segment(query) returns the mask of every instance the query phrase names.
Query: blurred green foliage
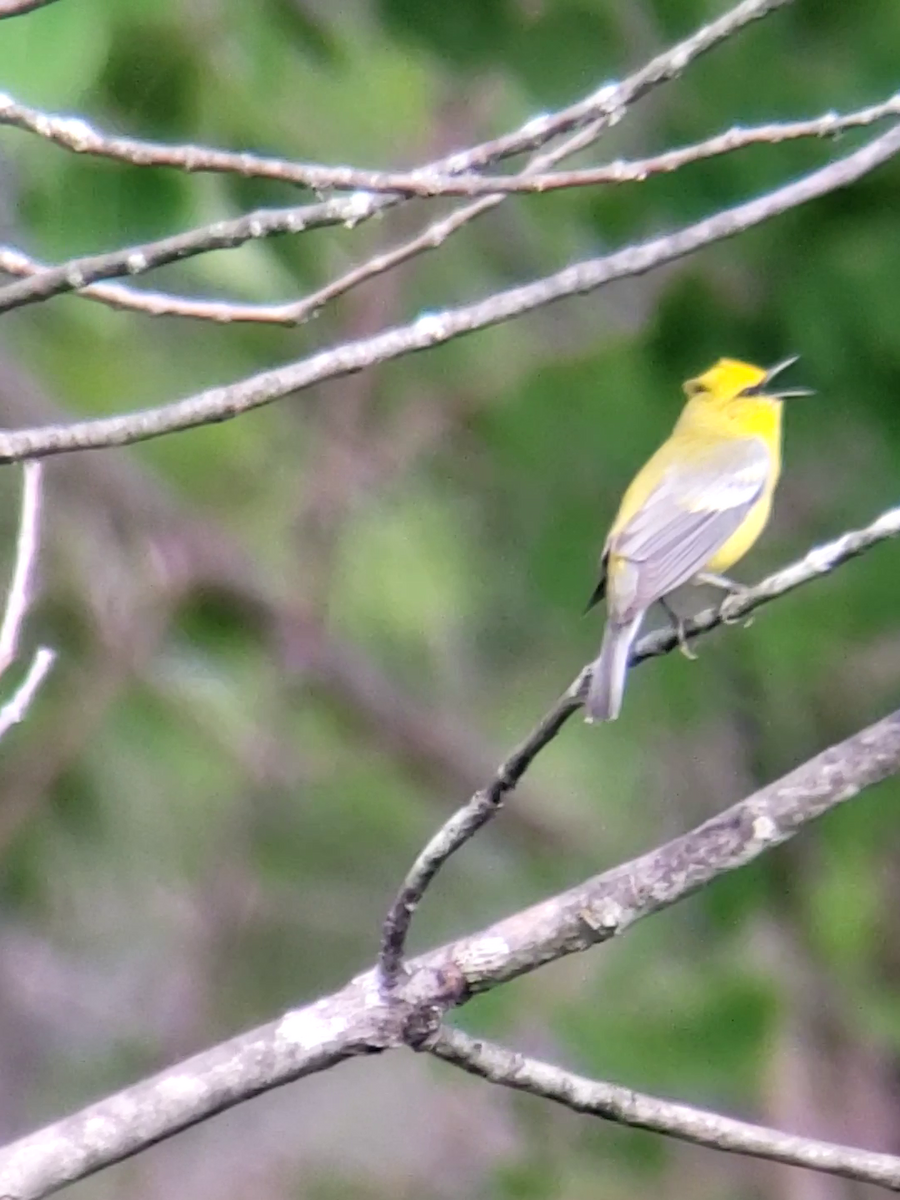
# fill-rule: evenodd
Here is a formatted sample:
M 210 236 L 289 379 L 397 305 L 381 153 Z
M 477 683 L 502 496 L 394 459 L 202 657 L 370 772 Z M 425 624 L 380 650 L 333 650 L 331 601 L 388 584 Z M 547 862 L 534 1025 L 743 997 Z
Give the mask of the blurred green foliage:
M 680 406 L 679 382 L 724 354 L 765 362 L 800 352 L 796 377 L 820 396 L 787 412 L 787 467 L 772 528 L 742 570 L 748 580 L 897 502 L 900 473 L 900 167 L 895 163 L 856 185 L 678 265 L 235 420 L 107 456 L 50 463 L 42 603 L 28 632 L 57 646 L 61 663 L 26 725 L 3 746 L 9 793 L 0 816 L 2 946 L 28 945 L 39 1004 L 15 967 L 0 970 L 0 1035 L 25 1028 L 34 1044 L 0 1112 L 8 1135 L 334 985 L 372 960 L 381 910 L 421 842 L 522 735 L 595 650 L 602 617 L 580 618 L 607 523 L 633 470 L 665 435 Z M 364 166 L 405 166 L 492 135 L 623 74 L 721 9 L 709 0 L 528 0 L 206 3 L 80 0 L 1 24 L 0 86 L 24 102 L 81 115 L 110 131 Z M 459 1020 L 599 1077 L 837 1135 L 844 1111 L 821 1081 L 874 1062 L 876 1079 L 896 1070 L 899 866 L 890 783 L 835 814 L 794 844 L 587 957 L 552 967 L 471 1003 Z M 900 693 L 897 548 L 889 545 L 703 644 L 697 665 L 675 655 L 635 672 L 620 723 L 593 731 L 574 721 L 528 775 L 529 790 L 439 878 L 416 924 L 416 945 L 468 930 L 660 842 L 888 710 Z M 6 316 L 4 347 L 73 416 L 123 411 L 191 394 L 440 305 L 462 301 L 699 217 L 810 169 L 865 139 L 865 134 L 745 152 L 633 186 L 511 200 L 439 251 L 347 298 L 299 330 L 154 320 L 67 298 Z M 366 1063 L 334 1085 L 331 1141 L 318 1131 L 260 1174 L 270 1195 L 638 1196 L 648 1183 L 670 1196 L 774 1195 L 778 1176 L 733 1174 L 706 1156 L 517 1100 L 418 1063 L 418 1082 L 367 1084 Z M 644 99 L 598 149 L 602 157 L 640 156 L 739 124 L 806 116 L 876 101 L 896 87 L 900 5 L 797 2 L 696 63 L 685 78 Z M 238 179 L 140 170 L 72 155 L 29 135 L 2 132 L 5 240 L 52 261 L 137 242 L 263 205 L 293 203 L 291 189 Z M 318 230 L 161 270 L 148 286 L 252 302 L 295 298 L 418 228 L 432 210 L 416 204 L 356 230 Z M 82 1195 L 151 1194 L 160 1176 L 208 1153 L 199 1133 L 82 1187 Z M 167 592 L 166 551 L 199 522 L 230 567 Z M 430 735 L 459 726 L 448 755 L 398 725 L 386 681 Z M 378 1108 L 382 1141 L 341 1124 L 359 1090 Z M 246 1195 L 244 1175 L 223 1169 L 208 1190 L 179 1176 L 179 1194 Z M 409 1119 L 412 1094 L 430 1134 L 396 1162 L 391 1149 Z M 15 477 L 4 480 L 4 544 L 12 545 Z M 9 408 L 1 379 L 4 424 L 36 423 L 48 414 Z M 257 589 L 292 619 L 264 619 L 247 595 Z M 269 1161 L 255 1121 L 246 1130 L 246 1157 Z M 480 1172 L 460 1175 L 453 1140 L 463 1138 Z M 545 840 L 516 826 L 516 807 L 549 832 Z M 469 1118 L 447 1106 L 458 1092 L 473 1103 Z M 336 647 L 323 664 L 304 637 Z

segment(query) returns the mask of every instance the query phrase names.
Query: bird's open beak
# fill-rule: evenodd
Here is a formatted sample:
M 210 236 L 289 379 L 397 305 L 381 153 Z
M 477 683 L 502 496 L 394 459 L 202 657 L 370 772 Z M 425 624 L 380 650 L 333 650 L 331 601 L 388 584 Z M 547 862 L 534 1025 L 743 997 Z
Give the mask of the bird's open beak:
M 816 394 L 813 390 L 805 388 L 797 388 L 780 391 L 770 391 L 769 386 L 774 379 L 799 360 L 799 355 L 794 355 L 783 360 L 771 367 L 767 372 L 765 377 L 758 388 L 760 394 L 767 395 L 777 399 L 797 398 L 808 397 Z

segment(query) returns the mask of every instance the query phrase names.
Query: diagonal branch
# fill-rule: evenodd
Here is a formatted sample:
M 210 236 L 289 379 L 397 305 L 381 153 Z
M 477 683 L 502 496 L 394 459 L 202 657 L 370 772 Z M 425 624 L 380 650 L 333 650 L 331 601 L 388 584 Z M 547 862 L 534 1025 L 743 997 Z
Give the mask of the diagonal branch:
M 296 302 L 274 303 L 246 303 L 187 297 L 155 291 L 134 289 L 122 284 L 102 282 L 89 285 L 77 291 L 79 297 L 100 303 L 114 309 L 136 312 L 149 316 L 168 316 L 209 321 L 224 324 L 241 322 L 283 325 L 297 325 L 293 313 Z M 9 246 L 0 246 L 0 271 L 23 278 L 34 277 L 52 268 L 19 250 Z
M 370 185 L 389 178 L 386 173 L 315 167 L 192 146 L 173 147 L 102 135 L 81 118 L 54 116 L 18 103 L 10 96 L 0 93 L 0 123 L 32 131 L 76 152 L 97 154 L 143 166 L 175 166 L 188 171 L 228 171 L 291 182 L 321 189 L 333 187 L 358 189 L 349 197 L 332 199 L 321 204 L 258 212 L 137 246 L 75 259 L 0 289 L 0 312 L 87 287 L 99 281 L 136 274 L 213 250 L 234 248 L 251 239 L 289 233 L 342 222 L 352 227 L 408 197 L 390 190 L 379 196 Z M 424 177 L 441 171 L 453 174 L 480 169 L 499 159 L 544 145 L 562 132 L 594 126 L 588 141 L 622 118 L 628 106 L 656 86 L 679 75 L 699 55 L 788 0 L 744 0 L 736 8 L 663 53 L 621 83 L 603 87 L 588 98 L 555 114 L 532 119 L 516 132 L 430 164 L 417 173 Z M 288 324 L 298 323 L 333 295 L 327 287 L 321 299 L 316 295 L 292 312 Z M 543 161 L 545 167 L 584 144 L 575 137 L 571 145 Z M 395 258 L 389 253 L 381 272 L 419 251 L 418 247 Z M 352 275 L 348 285 L 339 281 L 334 296 L 359 282 Z M 498 201 L 484 200 L 485 210 Z M 472 211 L 459 224 L 478 214 Z M 429 248 L 427 230 L 423 247 Z
M 310 386 L 450 341 L 455 337 L 510 320 L 576 294 L 590 292 L 621 278 L 637 276 L 745 231 L 787 211 L 856 181 L 900 152 L 900 124 L 845 157 L 780 188 L 677 231 L 605 256 L 581 262 L 537 281 L 503 291 L 473 304 L 420 316 L 415 322 L 323 351 L 301 361 L 261 373 L 234 384 L 210 389 L 187 399 L 133 413 L 0 434 L 0 462 L 140 441 L 178 430 L 224 420 Z
M 278 209 L 260 209 L 237 218 L 222 220 L 161 239 L 95 255 L 84 256 L 36 272 L 25 272 L 26 277 L 17 282 L 0 287 L 0 313 L 84 288 L 100 280 L 139 275 L 160 267 L 218 250 L 237 248 L 251 241 L 274 236 L 299 233 L 310 229 L 353 222 L 354 202 L 352 197 Z M 19 252 L 10 247 L 2 247 L 3 255 L 15 257 Z
M 25 718 L 36 695 L 52 668 L 56 656 L 54 651 L 48 647 L 40 646 L 35 653 L 24 677 L 10 698 L 0 708 L 0 740 L 4 737 L 11 727 L 22 722 Z
M 198 1055 L 0 1149 L 0 1195 L 35 1200 L 262 1092 L 331 1067 L 353 1056 L 378 1052 L 428 1037 L 447 1009 L 544 964 L 601 943 L 796 835 L 803 827 L 861 791 L 900 771 L 900 710 L 821 753 L 786 776 L 659 848 L 474 934 L 415 959 L 408 985 L 387 1001 L 381 995 L 374 968 L 350 982 L 342 990 Z
M 619 1085 L 591 1080 L 454 1029 L 444 1026 L 422 1047 L 437 1057 L 487 1081 L 556 1102 L 576 1112 L 596 1116 L 615 1123 L 656 1132 L 710 1148 L 819 1171 L 900 1191 L 900 1157 L 790 1134 L 695 1107 L 647 1095 Z
M 18 657 L 21 630 L 33 597 L 34 579 L 40 532 L 42 465 L 37 462 L 26 462 L 24 466 L 21 510 L 13 572 L 0 625 L 0 678 Z M 42 645 L 35 653 L 26 674 L 9 699 L 0 708 L 0 740 L 10 728 L 23 720 L 37 692 L 53 665 L 55 652 Z
M 15 127 L 38 135 L 70 151 L 112 159 L 144 167 L 168 167 L 190 172 L 215 172 L 282 181 L 318 191 L 332 189 L 392 193 L 397 191 L 392 173 L 293 162 L 289 160 L 213 149 L 196 145 L 174 146 L 103 134 L 83 119 L 54 115 L 19 103 L 7 94 L 0 94 L 0 124 Z M 516 131 L 452 155 L 422 168 L 420 174 L 458 174 L 480 170 L 500 160 L 538 148 L 552 139 L 600 119 L 612 123 L 620 118 L 625 108 L 653 88 L 680 75 L 691 62 L 750 23 L 787 4 L 790 0 L 743 0 L 736 7 L 666 51 L 619 84 L 605 85 L 583 100 L 557 112 L 530 119 Z M 406 173 L 396 177 L 405 180 L 407 193 L 430 195 Z
M 736 126 L 703 141 L 634 161 L 618 160 L 609 164 L 566 172 L 538 171 L 487 175 L 447 170 L 446 161 L 408 171 L 360 171 L 348 168 L 296 167 L 297 172 L 318 171 L 335 175 L 317 187 L 355 188 L 366 195 L 395 194 L 398 199 L 452 197 L 475 197 L 499 194 L 529 194 L 591 186 L 642 182 L 649 176 L 677 171 L 685 166 L 729 154 L 751 146 L 774 145 L 799 139 L 833 137 L 850 130 L 863 128 L 900 114 L 900 92 L 881 102 L 842 115 L 832 110 L 815 119 L 771 123 L 749 128 Z M 72 118 L 45 117 L 39 124 L 53 129 L 57 120 L 71 126 Z M 604 129 L 614 123 L 607 114 L 594 122 Z M 0 107 L 0 125 L 4 110 Z
M 376 254 L 306 297 L 280 308 L 279 317 L 283 323 L 294 325 L 306 321 L 328 303 L 366 282 L 393 269 L 419 255 L 439 248 L 453 235 L 473 220 L 496 207 L 508 197 L 504 194 L 489 194 L 481 196 L 472 203 L 458 208 L 429 225 L 418 234 L 392 249 Z M 607 128 L 607 121 L 597 120 L 553 147 L 534 156 L 517 178 L 529 178 L 532 173 L 540 172 L 591 144 Z
M 42 469 L 40 463 L 25 463 L 23 471 L 23 486 L 20 519 L 14 569 L 0 628 L 0 676 L 4 673 L 17 656 L 20 633 L 26 613 L 31 601 L 39 538 Z
M 590 667 L 585 667 L 522 743 L 501 764 L 490 783 L 473 795 L 438 831 L 417 856 L 383 922 L 379 967 L 382 986 L 390 992 L 402 981 L 405 945 L 413 916 L 431 882 L 446 861 L 498 813 L 505 796 L 514 789 L 539 753 L 554 739 L 571 716 L 582 706 L 590 678 Z M 715 608 L 709 608 L 684 623 L 684 632 L 689 638 L 705 633 L 726 622 L 735 621 L 774 599 L 822 576 L 881 542 L 900 535 L 900 505 L 883 513 L 873 523 L 810 550 L 805 556 Z M 632 665 L 669 653 L 679 644 L 678 635 L 668 628 L 647 635 L 637 644 L 632 657 Z
M 675 172 L 685 166 L 754 145 L 773 145 L 798 138 L 835 136 L 846 130 L 865 127 L 891 116 L 900 116 L 900 93 L 879 104 L 843 116 L 832 112 L 811 120 L 766 125 L 747 129 L 736 126 L 706 141 L 635 161 L 618 160 L 605 166 L 581 170 L 547 173 L 551 166 L 590 144 L 608 125 L 601 119 L 555 147 L 538 155 L 516 176 L 428 176 L 427 187 L 420 171 L 409 176 L 408 194 L 480 196 L 477 202 L 454 211 L 429 225 L 417 236 L 394 249 L 379 253 L 301 300 L 278 303 L 248 303 L 195 299 L 149 291 L 137 291 L 111 283 L 96 283 L 77 289 L 80 296 L 119 309 L 224 323 L 241 322 L 296 326 L 306 321 L 331 300 L 423 252 L 439 248 L 455 232 L 514 193 L 544 192 L 592 185 L 642 182 L 652 175 Z M 216 249 L 233 248 L 255 238 L 293 232 L 338 221 L 354 224 L 345 201 L 334 201 L 329 212 L 313 213 L 314 206 L 298 209 L 272 210 L 202 228 L 159 242 L 114 252 L 113 264 L 124 262 L 129 274 Z M 0 269 L 17 276 L 34 279 L 43 288 L 73 273 L 76 281 L 83 276 L 86 262 L 90 274 L 110 262 L 106 255 L 49 267 L 13 248 L 0 246 Z

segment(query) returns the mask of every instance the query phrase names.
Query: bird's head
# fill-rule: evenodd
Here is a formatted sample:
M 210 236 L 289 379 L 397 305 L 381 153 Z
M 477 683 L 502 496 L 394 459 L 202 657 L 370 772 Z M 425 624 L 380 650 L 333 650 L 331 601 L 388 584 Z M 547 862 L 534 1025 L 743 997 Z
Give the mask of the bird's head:
M 809 388 L 779 388 L 775 380 L 798 360 L 795 353 L 790 359 L 784 359 L 768 369 L 734 359 L 721 359 L 701 375 L 685 383 L 684 392 L 688 399 L 688 408 L 696 415 L 718 416 L 728 421 L 740 422 L 774 418 L 783 401 L 796 396 L 814 396 Z
M 775 383 L 778 376 L 798 360 L 798 356 L 792 356 L 767 369 L 737 360 L 725 358 L 720 359 L 704 373 L 684 383 L 684 390 L 689 399 L 702 405 L 724 409 L 733 407 L 738 410 L 760 404 L 778 403 L 788 398 L 808 396 L 814 394 L 807 388 L 780 388 Z

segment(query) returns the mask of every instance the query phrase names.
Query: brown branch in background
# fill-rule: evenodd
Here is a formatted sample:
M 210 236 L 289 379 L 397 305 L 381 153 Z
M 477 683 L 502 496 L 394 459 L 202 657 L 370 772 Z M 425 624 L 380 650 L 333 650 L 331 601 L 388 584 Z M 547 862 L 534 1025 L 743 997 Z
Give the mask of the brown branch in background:
M 896 712 L 818 755 L 788 775 L 729 808 L 698 827 L 639 858 L 412 962 L 408 983 L 387 1000 L 381 996 L 375 969 L 353 980 L 340 991 L 187 1060 L 0 1150 L 0 1195 L 35 1200 L 260 1093 L 333 1066 L 353 1055 L 374 1053 L 425 1039 L 435 1030 L 443 1012 L 472 996 L 562 957 L 600 944 L 796 835 L 807 824 L 867 788 L 900 771 L 900 712 Z
M 500 292 L 474 304 L 422 315 L 411 324 L 319 352 L 305 360 L 261 373 L 235 384 L 214 388 L 188 398 L 143 411 L 49 427 L 0 433 L 0 461 L 12 461 L 70 451 L 136 442 L 182 429 L 227 419 L 290 393 L 446 342 L 454 338 L 534 311 L 565 297 L 592 291 L 618 279 L 636 276 L 754 227 L 780 214 L 858 180 L 900 152 L 900 124 L 844 158 L 758 198 L 720 212 L 669 235 L 659 237 L 600 258 L 584 261 L 537 281 Z
M 18 103 L 10 96 L 0 92 L 0 123 L 37 134 L 73 152 L 103 157 L 143 167 L 168 167 L 190 172 L 214 172 L 281 181 L 316 190 L 360 190 L 368 192 L 396 192 L 391 173 L 292 162 L 288 160 L 212 149 L 196 145 L 174 146 L 103 134 L 81 118 L 56 116 Z M 623 82 L 602 87 L 583 100 L 554 113 L 530 119 L 516 131 L 452 155 L 421 168 L 420 175 L 444 172 L 453 175 L 480 170 L 507 157 L 535 150 L 557 136 L 582 127 L 600 119 L 611 123 L 619 119 L 627 106 L 658 85 L 679 76 L 691 62 L 750 23 L 787 4 L 790 0 L 743 0 L 735 8 L 660 55 Z M 407 174 L 398 176 L 414 188 L 414 178 Z M 426 189 L 418 194 L 432 194 Z
M 900 1190 L 900 1157 L 790 1134 L 690 1106 L 641 1093 L 619 1085 L 591 1080 L 443 1025 L 422 1047 L 437 1057 L 487 1081 L 558 1103 L 576 1112 L 591 1115 L 626 1126 L 652 1131 L 710 1148 L 796 1166 Z
M 24 465 L 21 513 L 13 574 L 0 627 L 0 676 L 4 675 L 18 656 L 21 631 L 32 600 L 34 574 L 39 543 L 42 468 L 38 462 L 29 462 Z M 51 669 L 56 654 L 47 647 L 41 646 L 35 653 L 25 676 L 9 699 L 0 709 L 0 740 L 15 723 L 23 720 L 37 691 Z
M 497 770 L 491 783 L 481 789 L 440 828 L 415 860 L 383 923 L 379 967 L 382 986 L 389 992 L 402 980 L 404 952 L 412 917 L 432 880 L 449 858 L 499 812 L 500 805 L 537 756 L 558 734 L 566 722 L 583 704 L 590 678 L 590 668 L 586 666 L 534 729 Z M 684 633 L 691 638 L 748 615 L 762 605 L 824 575 L 881 542 L 900 535 L 900 506 L 885 512 L 870 524 L 810 550 L 805 556 L 715 608 L 707 609 L 685 623 Z M 646 635 L 637 645 L 631 659 L 634 665 L 667 653 L 680 644 L 678 635 L 669 628 Z

